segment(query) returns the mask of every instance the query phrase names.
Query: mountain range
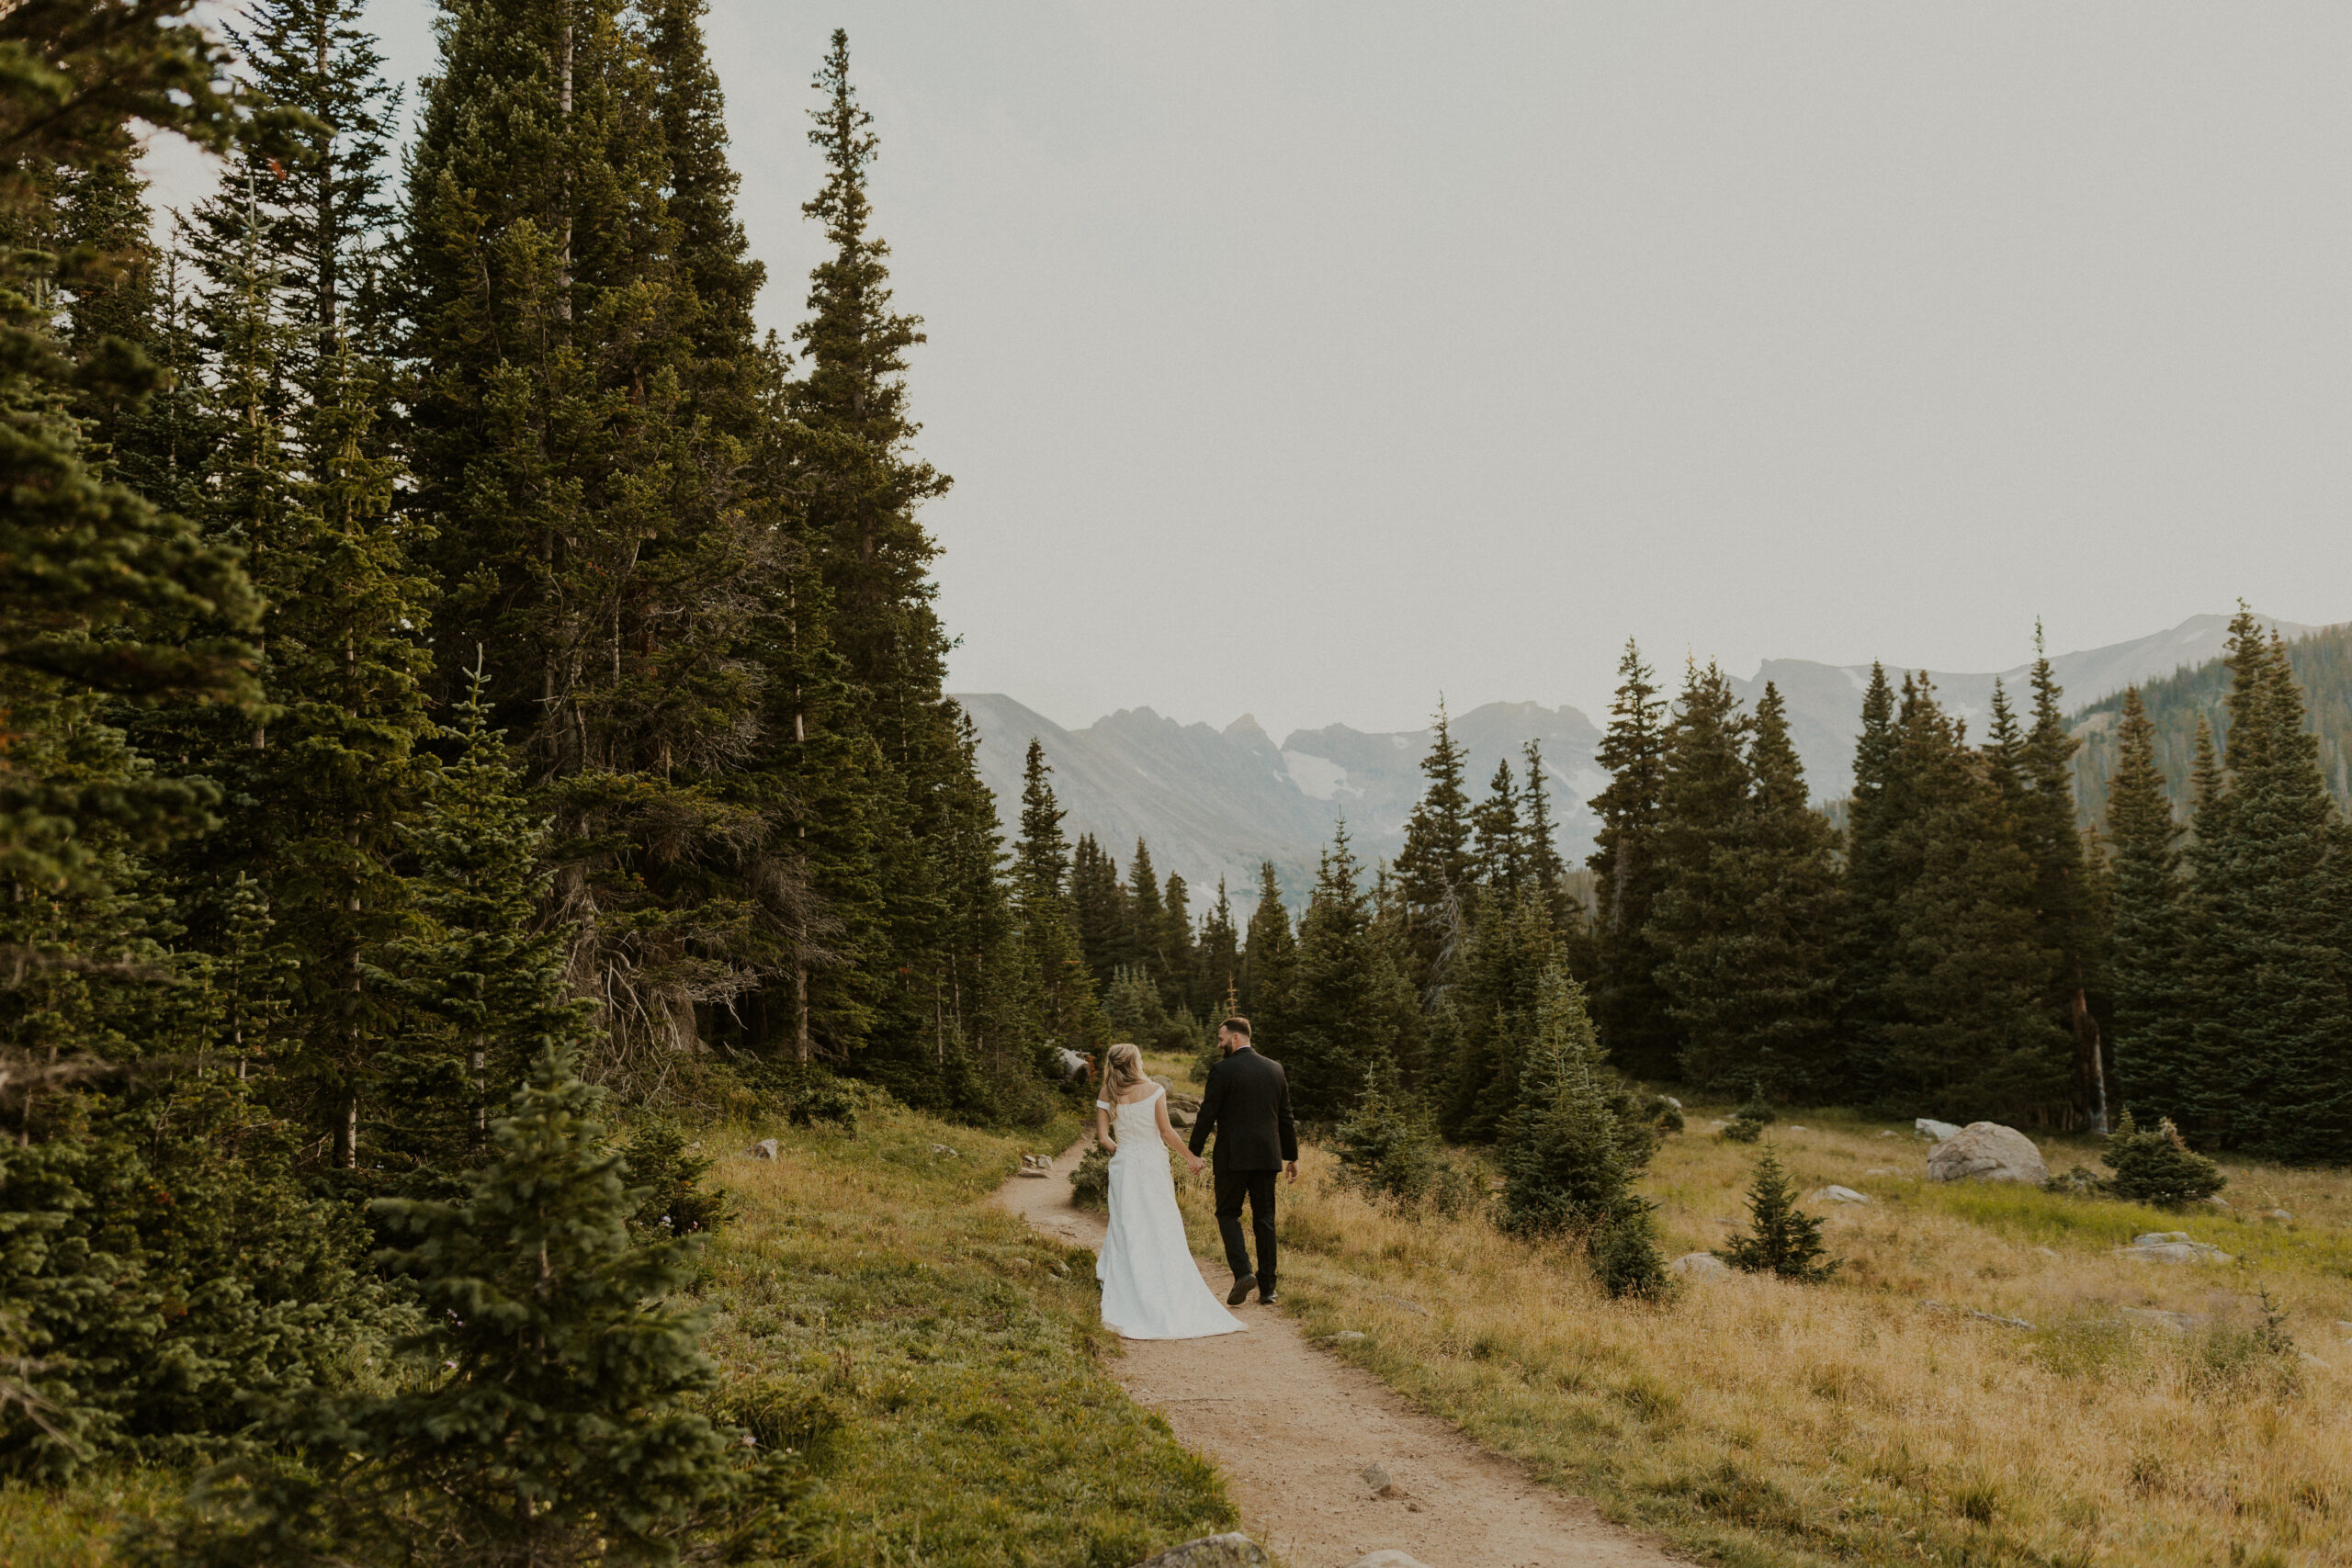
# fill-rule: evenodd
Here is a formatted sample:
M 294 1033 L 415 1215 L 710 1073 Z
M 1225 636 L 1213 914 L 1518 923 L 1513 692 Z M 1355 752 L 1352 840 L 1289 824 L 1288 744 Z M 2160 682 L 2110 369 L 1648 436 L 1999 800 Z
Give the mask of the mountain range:
M 1423 782 L 1419 766 L 1431 741 L 1430 729 L 1371 734 L 1342 725 L 1295 731 L 1278 743 L 1249 715 L 1219 729 L 1204 723 L 1184 724 L 1145 708 L 1123 709 L 1080 729 L 1067 729 L 1003 694 L 958 694 L 979 734 L 978 763 L 1009 838 L 1017 829 L 1026 750 L 1033 736 L 1042 743 L 1070 837 L 1089 832 L 1125 866 L 1138 838 L 1148 840 L 1157 871 L 1184 875 L 1198 911 L 1223 878 L 1238 910 L 1254 907 L 1261 862 L 1274 863 L 1286 904 L 1303 903 L 1323 848 L 1342 818 L 1362 861 L 1394 859 Z M 1465 750 L 1471 795 L 1482 797 L 1499 761 L 1520 773 L 1524 742 L 1541 742 L 1563 855 L 1580 865 L 1597 825 L 1588 802 L 1608 781 L 1593 758 L 1601 731 L 1583 712 L 1532 703 L 1490 703 L 1450 717 L 1451 732 Z M 1851 753 L 1871 667 L 1772 659 L 1732 687 L 1751 705 L 1770 681 L 1787 702 L 1792 736 L 1817 799 L 1838 800 L 1851 788 Z M 2222 652 L 2229 617 L 2205 614 L 2148 637 L 2051 659 L 2071 710 L 2086 709 L 2123 690 L 2208 663 Z M 2025 706 L 2030 665 L 1995 673 L 1928 672 L 1943 702 L 1981 733 L 1996 679 Z M 2265 620 L 2290 639 L 2317 628 Z M 1679 672 L 1660 671 L 1670 686 Z

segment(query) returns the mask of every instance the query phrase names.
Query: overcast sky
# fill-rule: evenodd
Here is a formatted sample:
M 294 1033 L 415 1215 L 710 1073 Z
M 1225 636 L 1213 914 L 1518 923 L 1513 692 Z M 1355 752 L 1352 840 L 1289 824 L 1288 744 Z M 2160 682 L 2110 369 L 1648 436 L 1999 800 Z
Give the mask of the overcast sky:
M 1497 698 L 1603 708 L 1628 635 L 1665 666 L 1693 651 L 1745 675 L 1765 656 L 1996 670 L 2023 659 L 2037 615 L 2060 650 L 2135 637 L 2235 600 L 2301 623 L 2352 616 L 2352 6 L 2241 3 L 1482 4 L 715 0 L 709 22 L 772 325 L 789 331 L 820 238 L 797 212 L 818 177 L 801 112 L 830 28 L 842 24 L 884 148 L 873 186 L 901 306 L 929 321 L 911 378 L 925 454 L 957 480 L 931 510 L 957 690 L 1004 691 L 1068 725 L 1141 704 L 1190 721 L 1417 728 L 1442 690 L 1457 709 Z M 430 0 L 375 0 L 372 14 L 400 74 L 431 69 Z

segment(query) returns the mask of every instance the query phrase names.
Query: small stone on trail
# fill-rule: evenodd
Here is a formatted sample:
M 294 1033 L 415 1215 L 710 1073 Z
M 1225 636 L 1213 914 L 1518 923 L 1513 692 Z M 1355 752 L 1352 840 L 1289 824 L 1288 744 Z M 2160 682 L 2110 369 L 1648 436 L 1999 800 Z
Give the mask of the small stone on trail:
M 1193 1540 L 1169 1549 L 1144 1561 L 1136 1568 L 1271 1568 L 1271 1560 L 1266 1552 L 1245 1535 L 1238 1531 Z
M 773 1138 L 760 1140 L 744 1152 L 752 1158 L 775 1161 L 778 1156 L 778 1141 Z
M 1348 1568 L 1429 1568 L 1426 1564 L 1399 1549 L 1385 1549 L 1366 1555 L 1357 1560 Z
M 1364 1482 L 1376 1493 L 1384 1492 L 1392 1485 L 1392 1481 L 1387 1472 L 1379 1463 L 1375 1462 L 1365 1467 L 1360 1473 Z
M 1046 1179 L 1051 1176 L 1053 1169 L 1052 1159 L 1047 1156 L 1027 1154 L 1023 1154 L 1022 1166 L 1019 1174 L 1024 1178 Z
M 1706 1280 L 1728 1279 L 1732 1270 L 1722 1260 L 1706 1252 L 1692 1252 L 1678 1258 L 1668 1265 L 1673 1271 L 1689 1278 Z

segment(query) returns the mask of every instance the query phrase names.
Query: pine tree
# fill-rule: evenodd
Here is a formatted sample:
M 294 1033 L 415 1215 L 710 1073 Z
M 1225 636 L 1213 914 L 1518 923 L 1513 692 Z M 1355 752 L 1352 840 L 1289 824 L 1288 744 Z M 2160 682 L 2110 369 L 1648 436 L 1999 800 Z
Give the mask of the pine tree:
M 2116 1174 L 2104 1184 L 2109 1191 L 2128 1201 L 2177 1207 L 2203 1201 L 2219 1192 L 2226 1183 L 2216 1164 L 2189 1151 L 2172 1121 L 2164 1118 L 2155 1132 L 2140 1132 L 2129 1110 L 2125 1111 L 2100 1157 Z
M 1130 863 L 1121 907 L 1127 919 L 1121 944 L 1123 963 L 1144 973 L 1165 996 L 1169 964 L 1166 951 L 1167 924 L 1161 889 L 1145 841 L 1139 837 Z
M 1219 1020 L 1228 989 L 1238 989 L 1241 971 L 1240 935 L 1236 926 L 1225 879 L 1219 878 L 1216 900 L 1202 921 L 1194 965 L 1193 994 L 1201 999 L 1208 1022 Z
M 2107 934 L 2099 929 L 2091 879 L 2075 811 L 2074 760 L 2081 743 L 2071 734 L 2060 707 L 2061 692 L 2043 648 L 2041 629 L 2037 624 L 2031 727 L 2019 751 L 2020 773 L 2027 789 L 2018 807 L 2021 842 L 2036 866 L 2035 904 L 2040 944 L 2052 962 L 2044 1005 L 2075 1039 L 2075 1112 L 2095 1133 L 2105 1131 L 2110 1099 L 2106 1048 L 2092 1001 L 2093 987 L 2104 980 Z
M 726 237 L 693 231 L 667 202 L 687 153 L 662 139 L 665 94 L 707 88 L 674 28 L 655 41 L 612 0 L 484 0 L 451 13 L 409 164 L 401 304 L 419 378 L 410 407 L 417 508 L 432 521 L 446 596 L 438 619 L 445 646 L 487 649 L 498 721 L 521 741 L 562 844 L 551 901 L 575 937 L 574 982 L 598 1000 L 605 1028 L 593 1070 L 601 1075 L 654 1074 L 662 1053 L 697 1042 L 708 1010 L 794 964 L 790 896 L 745 897 L 745 881 L 784 890 L 795 873 L 761 851 L 783 827 L 773 802 L 740 787 L 732 770 L 766 710 L 753 653 L 764 617 L 791 612 L 775 529 L 730 477 L 747 474 L 752 432 L 720 422 L 752 346 L 712 355 L 711 327 L 684 260 Z M 707 186 L 714 148 L 690 150 Z
M 689 1408 L 688 1399 L 713 1381 L 700 1345 L 703 1313 L 677 1302 L 694 1277 L 692 1237 L 636 1242 L 628 1224 L 642 1195 L 626 1188 L 624 1160 L 607 1149 L 595 1091 L 579 1080 L 560 1051 L 541 1057 L 492 1134 L 495 1157 L 473 1179 L 462 1201 L 379 1201 L 383 1220 L 415 1241 L 389 1260 L 413 1279 L 428 1312 L 399 1350 L 415 1375 L 401 1392 L 320 1397 L 291 1406 L 275 1425 L 290 1459 L 228 1465 L 206 1477 L 176 1529 L 149 1543 L 147 1561 L 156 1564 L 385 1562 L 458 1554 L 481 1562 L 671 1562 L 688 1540 L 717 1538 L 721 1560 L 748 1558 L 771 1546 L 777 1517 L 736 1438 Z
M 1415 1055 L 1413 1031 L 1418 1013 L 1410 987 L 1374 930 L 1372 907 L 1341 821 L 1321 860 L 1319 877 L 1300 926 L 1291 976 L 1278 1012 L 1283 1032 L 1270 1053 L 1284 1063 L 1290 1074 L 1294 1109 L 1303 1121 L 1329 1122 L 1347 1114 L 1360 1096 L 1374 1060 L 1396 1062 Z
M 1637 1204 L 1630 1187 L 1641 1161 L 1629 1157 L 1626 1134 L 1609 1104 L 1599 1045 L 1584 1005 L 1582 990 L 1555 962 L 1545 969 L 1538 982 L 1534 1022 L 1522 1099 L 1503 1130 L 1499 1157 L 1505 1181 L 1499 1224 L 1510 1235 L 1535 1235 L 1599 1228 L 1623 1216 Z
M 1084 951 L 1069 889 L 1066 844 L 1060 824 L 1065 814 L 1057 799 L 1041 744 L 1033 739 L 1027 757 L 1019 840 L 1013 855 L 1014 904 L 1044 1010 L 1040 1021 L 1046 1043 L 1086 1052 L 1100 1042 L 1101 1020 L 1096 1002 L 1097 987 Z
M 1537 1048 L 1544 976 L 1566 966 L 1546 908 L 1533 894 L 1524 892 L 1518 899 L 1487 901 L 1461 961 L 1462 979 L 1448 997 L 1442 1018 L 1449 1031 L 1442 1082 L 1436 1085 L 1441 1125 L 1447 1136 L 1466 1143 L 1492 1143 L 1501 1136 L 1523 1100 L 1530 1059 Z
M 1567 867 L 1557 847 L 1556 829 L 1549 802 L 1549 785 L 1539 742 L 1530 739 L 1523 748 L 1525 783 L 1521 793 L 1524 803 L 1528 875 L 1543 899 L 1556 930 L 1566 938 L 1582 933 L 1582 911 L 1569 887 Z
M 1694 813 L 1711 808 L 1708 777 L 1723 791 L 1737 777 L 1747 781 L 1730 823 L 1708 835 L 1690 827 L 1670 828 L 1710 852 L 1703 863 L 1669 849 L 1670 865 L 1696 867 L 1669 880 L 1654 917 L 1670 955 L 1659 973 L 1688 1035 L 1683 1073 L 1693 1082 L 1721 1084 L 1759 1096 L 1815 1099 L 1835 1095 L 1843 1085 L 1833 1030 L 1839 911 L 1833 832 L 1812 807 L 1778 689 L 1769 682 L 1756 709 L 1745 759 L 1722 756 L 1722 742 L 1704 738 L 1720 728 L 1728 693 L 1702 699 L 1685 741 L 1692 776 L 1678 786 L 1670 750 L 1667 820 L 1673 825 L 1684 796 Z
M 2113 881 L 2112 976 L 2115 1044 L 2112 1068 L 2120 1100 L 2153 1109 L 2167 1107 L 2187 1072 L 2189 1052 L 2180 989 L 2184 952 L 2181 825 L 2176 820 L 2155 758 L 2154 730 L 2135 687 L 2126 690 L 2120 730 L 2120 761 L 2109 795 L 2107 817 Z
M 2033 863 L 2022 847 L 1996 760 L 1966 748 L 1962 727 L 1945 714 L 1924 677 L 1906 681 L 1894 768 L 1904 782 L 1908 809 L 1894 823 L 1890 857 L 1902 875 L 1892 902 L 1893 938 L 1887 983 L 1891 1021 L 1879 1022 L 1871 1035 L 1883 1097 L 1932 1105 L 1965 1120 L 1989 1116 L 2048 1124 L 2066 1117 L 2073 1042 L 2043 1007 L 2049 960 L 2034 929 Z
M 2318 771 L 2316 743 L 2305 728 L 2303 704 L 2280 644 L 2242 613 L 2233 632 L 2227 792 L 2199 815 L 2198 897 L 2201 907 L 2187 971 L 2199 993 L 2189 1083 L 2196 1097 L 2189 1109 L 2220 1141 L 2301 1162 L 2352 1158 L 2352 1075 L 2335 1044 L 2352 1025 L 2336 913 L 2330 798 Z
M 1800 1283 L 1821 1282 L 1833 1275 L 1844 1260 L 1826 1257 L 1821 1239 L 1822 1221 L 1799 1210 L 1796 1194 L 1775 1151 L 1768 1145 L 1760 1156 L 1747 1198 L 1751 1229 L 1747 1235 L 1736 1236 L 1714 1255 L 1746 1272 L 1768 1273 Z
M 1750 724 L 1719 669 L 1692 663 L 1667 734 L 1661 761 L 1654 859 L 1657 885 L 1646 931 L 1648 943 L 1660 956 L 1654 975 L 1678 1042 L 1679 1075 L 1696 1085 L 1758 1091 L 1758 1065 L 1739 1017 L 1744 977 L 1737 972 L 1752 939 L 1747 916 L 1760 889 L 1740 874 L 1750 868 L 1741 854 L 1750 829 L 1752 781 L 1745 750 Z
M 1123 941 L 1128 919 L 1115 861 L 1102 851 L 1091 833 L 1080 838 L 1074 852 L 1070 881 L 1070 895 L 1087 962 L 1099 985 L 1107 985 L 1124 957 Z
M 457 1176 L 489 1154 L 491 1119 L 550 1049 L 574 1058 L 587 1043 L 587 1007 L 568 984 L 568 933 L 546 922 L 548 826 L 526 799 L 524 782 L 501 733 L 490 728 L 486 671 L 477 669 L 448 739 L 459 748 L 454 761 L 435 777 L 423 808 L 407 818 L 404 851 L 417 867 L 412 886 L 418 927 L 369 956 L 364 976 L 370 987 L 398 1003 L 401 1026 L 367 1063 L 382 1133 L 376 1163 L 415 1173 L 403 1185 L 447 1196 Z
M 1509 896 L 1517 892 L 1529 879 L 1529 852 L 1521 819 L 1521 800 L 1507 760 L 1501 760 L 1490 783 L 1488 796 L 1472 810 L 1476 874 L 1479 886 Z
M 1161 926 L 1159 944 L 1166 976 L 1162 984 L 1163 1002 L 1172 1011 L 1192 1009 L 1195 998 L 1191 987 L 1196 964 L 1193 927 L 1190 910 L 1190 889 L 1181 874 L 1170 872 L 1164 882 L 1161 896 Z
M 1289 1001 L 1296 966 L 1295 941 L 1273 864 L 1261 862 L 1259 897 L 1247 926 L 1239 994 L 1241 1005 L 1253 1022 L 1253 1037 L 1280 1038 L 1288 1021 Z
M 1445 955 L 1459 943 L 1476 867 L 1472 848 L 1472 807 L 1464 784 L 1465 751 L 1452 739 L 1448 714 L 1442 699 L 1432 723 L 1432 742 L 1419 767 L 1429 783 L 1406 824 L 1405 839 L 1395 866 L 1413 927 L 1414 981 L 1427 996 L 1445 982 Z
M 1636 1077 L 1671 1077 L 1675 1067 L 1675 1035 L 1656 976 L 1660 956 L 1650 937 L 1650 917 L 1661 874 L 1657 848 L 1665 745 L 1665 706 L 1635 645 L 1629 641 L 1619 668 L 1620 682 L 1611 708 L 1611 721 L 1595 757 L 1612 780 L 1589 804 L 1601 823 L 1588 864 L 1594 874 L 1598 910 L 1595 929 L 1597 974 L 1592 1013 L 1611 1062 Z
M 1838 1020 L 1850 1051 L 1841 1094 L 1860 1100 L 1885 1092 L 1886 1077 L 1874 1050 L 1866 1044 L 1879 1028 L 1895 1021 L 1890 967 L 1894 945 L 1894 905 L 1905 877 L 1896 851 L 1895 828 L 1912 807 L 1896 728 L 1899 708 L 1883 666 L 1874 663 L 1866 687 L 1853 766 L 1853 790 L 1848 803 Z

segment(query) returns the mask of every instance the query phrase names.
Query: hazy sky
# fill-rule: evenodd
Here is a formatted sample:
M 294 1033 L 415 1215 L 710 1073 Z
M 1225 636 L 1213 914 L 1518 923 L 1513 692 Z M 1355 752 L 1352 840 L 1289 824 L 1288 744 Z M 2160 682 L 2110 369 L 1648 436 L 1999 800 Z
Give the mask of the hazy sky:
M 1418 727 L 1442 689 L 1456 707 L 1500 698 L 1603 707 L 1627 636 L 1667 666 L 1691 650 L 1744 674 L 1776 655 L 1990 671 L 2022 659 L 2037 615 L 2060 650 L 2137 636 L 2239 598 L 2302 623 L 2352 618 L 2352 15 L 2345 4 L 1396 4 L 716 0 L 710 19 L 754 248 L 771 267 L 765 321 L 788 331 L 820 238 L 797 212 L 818 178 L 801 110 L 830 28 L 842 25 L 884 146 L 873 186 L 902 306 L 929 321 L 911 378 L 925 454 L 958 481 L 932 510 L 957 690 L 1005 691 L 1069 725 L 1139 704 L 1188 720 Z M 377 0 L 372 12 L 400 73 L 430 69 L 430 0 Z

